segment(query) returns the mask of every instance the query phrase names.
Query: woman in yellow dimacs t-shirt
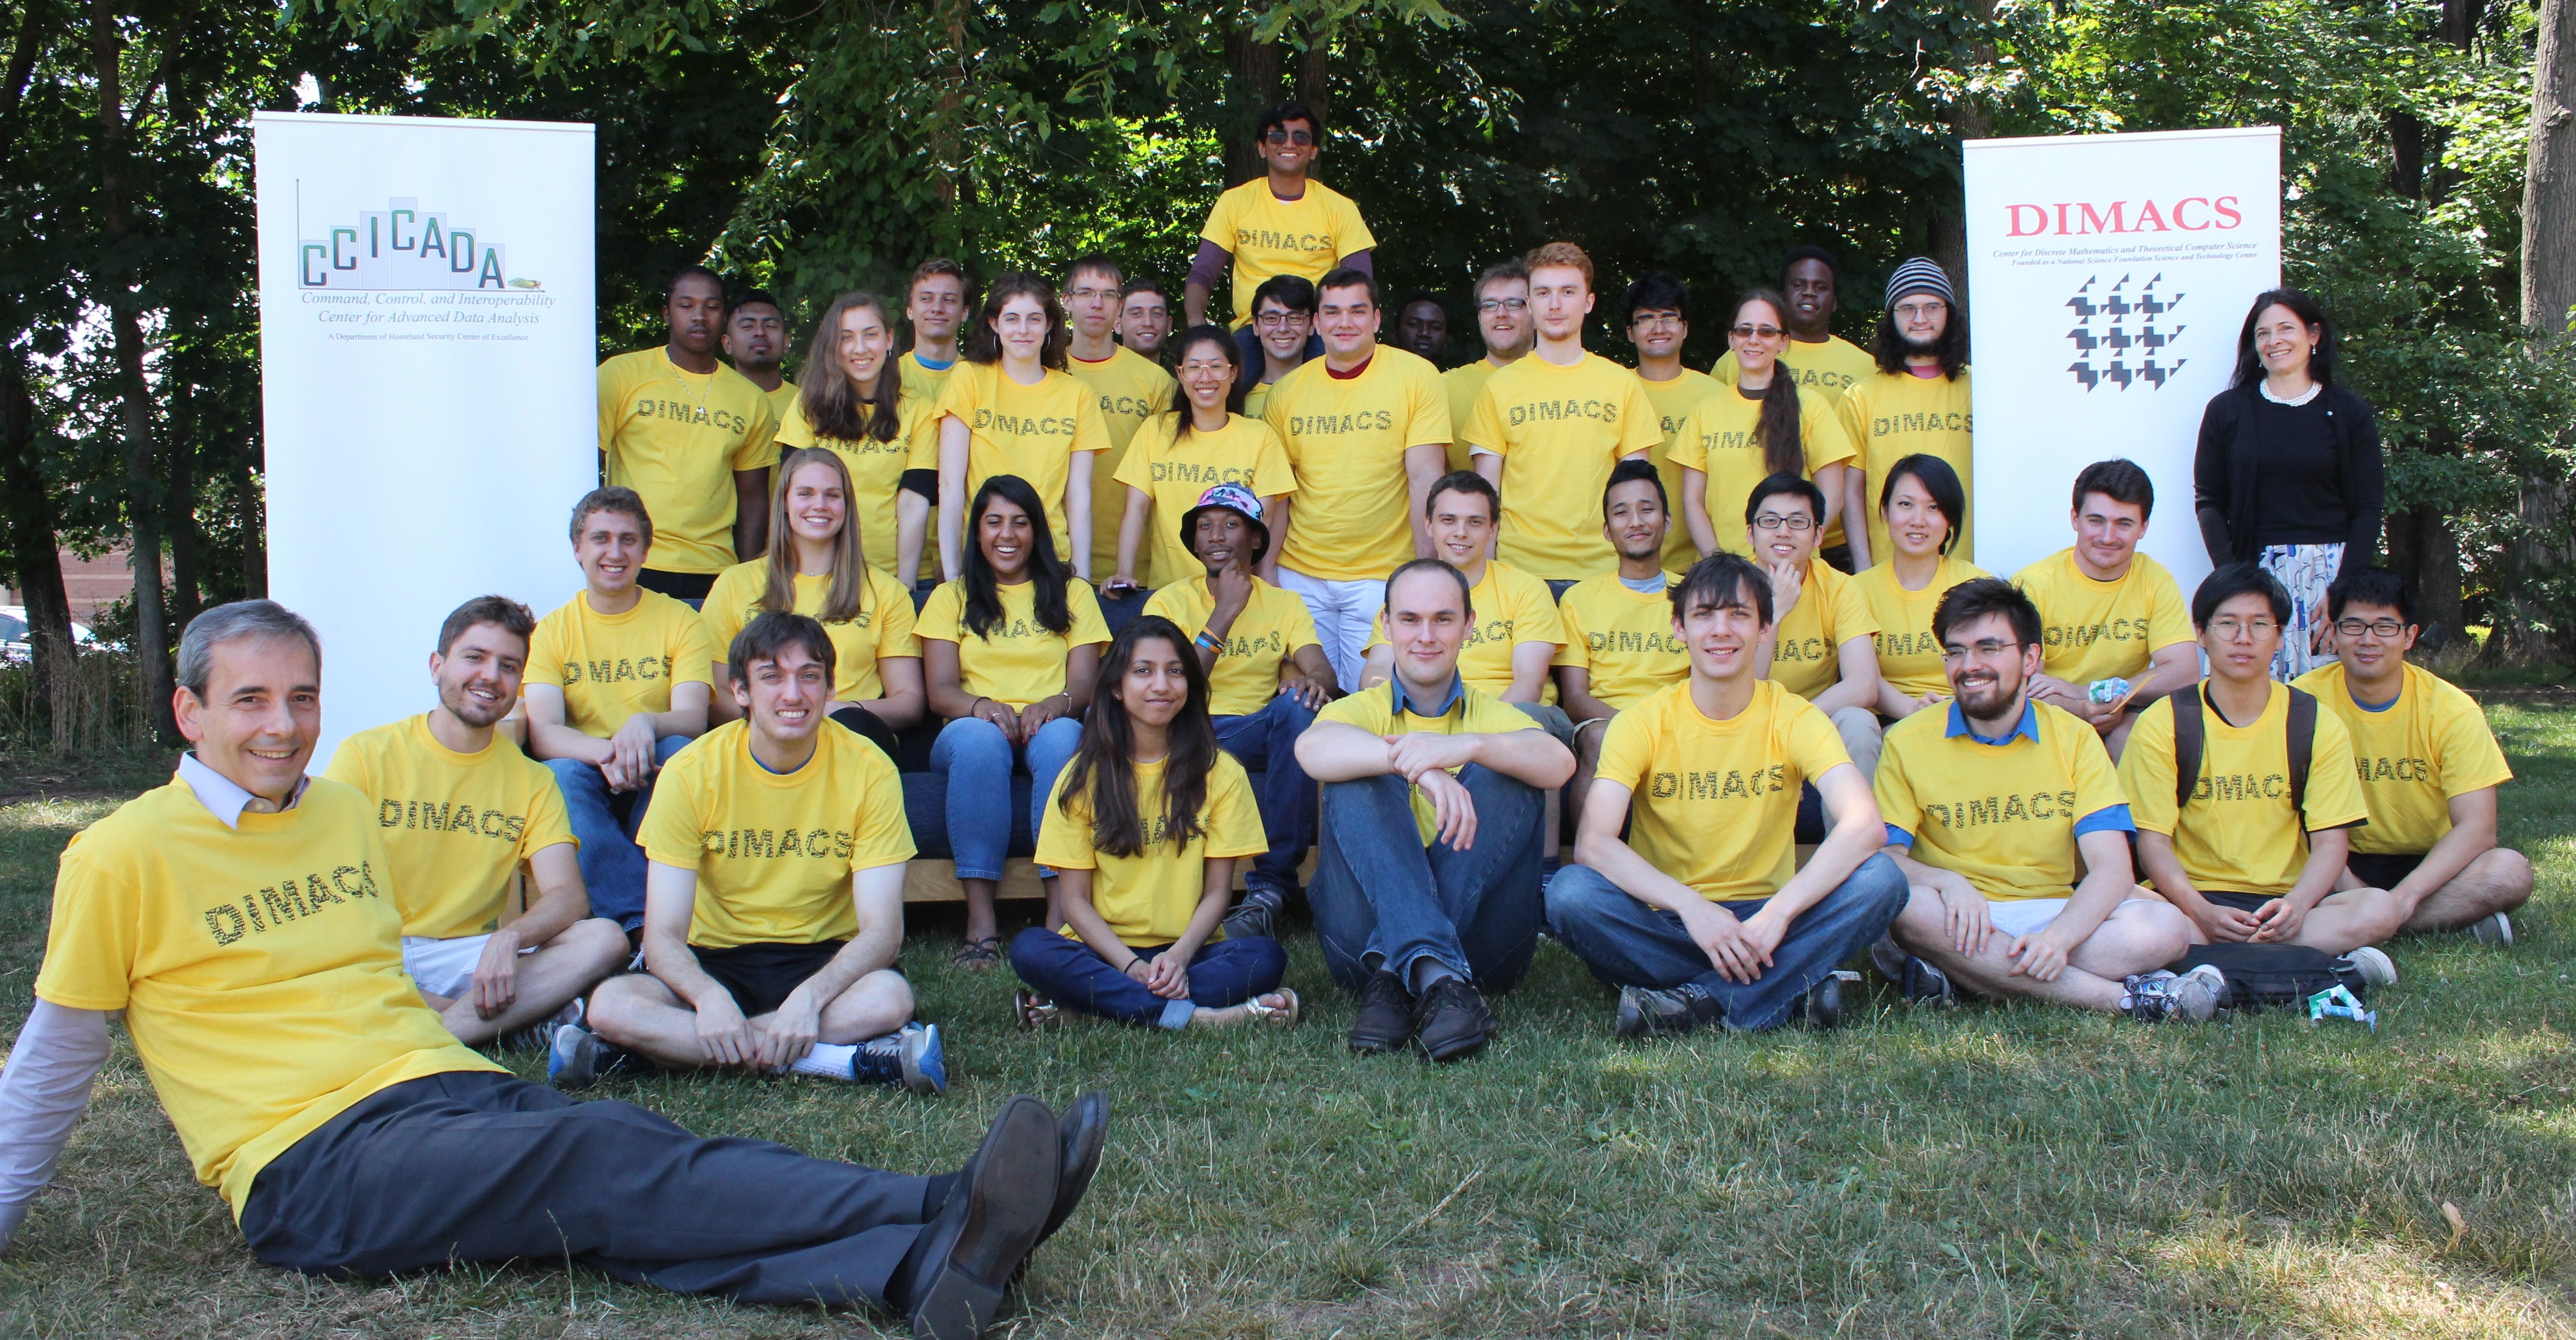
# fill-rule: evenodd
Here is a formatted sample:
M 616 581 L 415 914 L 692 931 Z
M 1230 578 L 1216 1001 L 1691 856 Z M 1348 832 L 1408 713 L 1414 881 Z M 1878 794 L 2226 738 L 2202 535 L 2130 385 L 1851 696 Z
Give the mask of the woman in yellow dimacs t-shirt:
M 1039 515 L 1074 574 L 1091 579 L 1091 454 L 1113 445 L 1095 393 L 1065 370 L 1069 337 L 1054 289 L 1046 280 L 1029 274 L 1007 274 L 996 280 L 963 340 L 962 359 L 950 373 L 938 411 L 939 549 L 943 577 L 953 581 L 963 574 L 963 552 L 974 544 L 963 524 L 964 504 L 990 477 L 1013 474 L 1029 485 L 1040 502 Z

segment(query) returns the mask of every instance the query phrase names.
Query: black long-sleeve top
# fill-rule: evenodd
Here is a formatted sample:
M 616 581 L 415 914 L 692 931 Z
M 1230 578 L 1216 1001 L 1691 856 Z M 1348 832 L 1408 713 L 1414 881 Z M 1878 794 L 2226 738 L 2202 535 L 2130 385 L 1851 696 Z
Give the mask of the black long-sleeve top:
M 2330 382 L 2304 406 L 2282 405 L 2263 396 L 2256 382 L 2213 396 L 2205 411 L 2195 458 L 2196 512 L 2213 565 L 2254 559 L 2265 545 L 2343 543 L 2342 572 L 2375 563 L 2385 514 L 2383 449 L 2372 412 L 2356 393 Z

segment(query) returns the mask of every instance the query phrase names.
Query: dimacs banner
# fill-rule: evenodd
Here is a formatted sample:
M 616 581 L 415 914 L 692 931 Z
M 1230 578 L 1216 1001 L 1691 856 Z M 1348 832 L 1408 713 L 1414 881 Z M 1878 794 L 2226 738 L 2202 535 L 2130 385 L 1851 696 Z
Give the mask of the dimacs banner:
M 2187 595 L 2210 569 L 2194 517 L 2191 462 L 2204 406 L 2232 380 L 2238 334 L 2250 300 L 2278 283 L 2280 268 L 2279 131 L 2269 128 L 1970 141 L 1964 155 L 1973 371 L 1975 562 L 2004 576 L 2071 543 L 2069 491 L 2083 465 L 2113 457 L 2128 457 L 2149 471 L 2157 495 L 2143 549 L 2171 569 Z
M 571 504 L 597 481 L 593 133 L 589 125 L 259 112 L 254 121 L 270 594 L 314 622 L 326 643 L 323 733 L 316 770 L 346 735 L 435 705 L 426 664 L 445 614 L 476 594 L 504 593 L 544 613 L 581 588 L 565 535 Z

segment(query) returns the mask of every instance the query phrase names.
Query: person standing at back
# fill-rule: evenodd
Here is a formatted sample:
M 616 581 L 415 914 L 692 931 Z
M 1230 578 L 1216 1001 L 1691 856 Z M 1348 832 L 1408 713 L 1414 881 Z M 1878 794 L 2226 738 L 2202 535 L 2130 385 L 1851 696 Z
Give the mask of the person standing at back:
M 1831 253 L 1816 246 L 1798 246 L 1785 253 L 1780 276 L 1780 291 L 1786 299 L 1787 350 L 1779 355 L 1780 361 L 1794 369 L 1799 386 L 1816 391 L 1834 403 L 1853 385 L 1878 371 L 1872 352 L 1831 333 L 1830 321 L 1838 309 L 1838 263 Z M 1711 375 L 1730 386 L 1737 383 L 1740 360 L 1731 348 L 1711 370 Z
M 1554 595 L 1584 578 L 1616 569 L 1617 556 L 1593 519 L 1589 500 L 1599 497 L 1619 459 L 1645 459 L 1663 435 L 1652 403 L 1636 373 L 1585 350 L 1582 328 L 1595 303 L 1593 262 L 1578 246 L 1560 241 L 1539 247 L 1525 258 L 1537 342 L 1532 356 L 1499 371 L 1487 383 L 1461 432 L 1470 446 L 1475 470 L 1496 485 L 1501 494 L 1499 557 L 1548 583 Z
M 1253 294 L 1267 278 L 1289 274 L 1314 282 L 1338 267 L 1374 272 L 1370 254 L 1375 242 L 1355 203 L 1307 175 L 1325 146 L 1322 117 L 1300 103 L 1285 103 L 1266 110 L 1254 127 L 1255 145 L 1266 167 L 1264 176 L 1229 189 L 1220 196 L 1201 231 L 1199 248 L 1184 285 L 1184 327 L 1205 323 L 1216 275 L 1230 264 L 1233 319 L 1245 363 L 1257 357 L 1242 333 L 1255 314 Z
M 1399 303 L 1395 345 L 1437 365 L 1445 353 L 1449 332 L 1449 319 L 1445 305 L 1439 296 L 1428 291 L 1416 290 L 1404 296 Z
M 764 289 L 754 288 L 729 298 L 722 335 L 722 349 L 736 371 L 762 389 L 774 414 L 781 422 L 798 397 L 798 386 L 784 376 L 781 366 L 787 345 L 783 311 L 775 295 Z
M 987 479 L 1002 475 L 1018 476 L 1037 492 L 1057 553 L 1086 582 L 1091 578 L 1091 454 L 1108 449 L 1109 433 L 1091 390 L 1065 372 L 1067 340 L 1064 317 L 1051 284 L 1033 274 L 1008 274 L 994 282 L 970 331 L 964 364 L 952 373 L 938 408 L 939 542 L 942 573 L 952 582 L 964 573 L 962 547 L 972 543 L 963 507 Z
M 1254 352 L 1238 371 L 1238 385 L 1244 393 L 1244 414 L 1254 418 L 1264 417 L 1268 395 L 1275 385 L 1322 351 L 1315 333 L 1317 290 L 1311 282 L 1297 275 L 1276 275 L 1264 281 L 1253 296 L 1254 320 L 1250 330 L 1236 332 L 1238 352 L 1248 347 Z
M 1736 299 L 1726 331 L 1728 343 L 1740 361 L 1732 385 L 1717 385 L 1692 408 L 1669 452 L 1682 481 L 1675 497 L 1683 531 L 1700 556 L 1722 549 L 1752 553 L 1734 541 L 1732 527 L 1757 483 L 1773 475 L 1785 474 L 1814 481 L 1826 500 L 1820 545 L 1830 548 L 1843 533 L 1841 509 L 1855 454 L 1832 400 L 1801 383 L 1780 356 L 1788 341 L 1781 323 L 1788 302 L 1776 294 L 1757 288 Z
M 1165 346 L 1173 328 L 1169 296 L 1162 285 L 1152 278 L 1139 276 L 1127 280 L 1121 287 L 1121 309 L 1116 333 L 1125 347 L 1160 366 L 1164 363 Z
M 2318 303 L 2302 290 L 2285 288 L 2258 294 L 2241 329 L 2235 384 L 2207 403 L 2195 457 L 2195 508 L 2212 565 L 2253 561 L 2281 583 L 2292 601 L 2271 675 L 2285 682 L 2335 659 L 2326 590 L 2338 577 L 2372 566 L 2381 536 L 2385 506 L 2383 449 L 2371 409 L 2357 393 L 2334 382 L 2340 337 Z
M 1947 461 L 1968 492 L 1973 494 L 1968 328 L 1946 272 L 1928 258 L 1914 257 L 1899 265 L 1887 288 L 1887 307 L 1871 343 L 1877 370 L 1845 391 L 1841 409 L 1845 430 L 1859 454 L 1859 469 L 1846 473 L 1845 516 L 1866 519 L 1868 524 L 1847 529 L 1855 572 L 1887 558 L 1890 540 L 1874 505 L 1896 460 L 1921 452 Z M 1963 526 L 1956 551 L 1974 560 L 1973 526 Z
M 893 329 L 885 305 L 871 294 L 854 292 L 840 295 L 825 311 L 813 334 L 804 366 L 805 385 L 784 413 L 776 440 L 782 454 L 815 446 L 839 456 L 851 480 L 847 511 L 869 567 L 894 577 L 908 590 L 917 578 L 930 500 L 923 489 L 936 490 L 935 469 L 923 481 L 915 463 L 935 453 L 933 402 L 912 393 L 896 370 Z
M 642 588 L 694 602 L 702 599 L 718 571 L 764 552 L 768 474 L 776 456 L 773 438 L 777 422 L 766 392 L 716 357 L 726 292 L 714 272 L 692 265 L 673 278 L 666 295 L 664 315 L 669 334 L 666 346 L 614 356 L 599 365 L 599 443 L 608 485 L 632 489 L 659 521 L 654 565 L 636 577 Z
M 1444 473 L 1474 469 L 1467 443 L 1454 435 L 1469 420 L 1485 384 L 1494 373 L 1527 355 L 1535 339 L 1530 317 L 1528 271 L 1519 258 L 1512 258 L 1487 268 L 1476 281 L 1473 305 L 1478 333 L 1486 350 L 1483 357 L 1442 373 L 1453 436 L 1447 450 Z
M 1668 273 L 1654 270 L 1632 284 L 1627 293 L 1627 331 L 1638 357 L 1636 370 L 1655 409 L 1662 437 L 1648 455 L 1657 470 L 1667 500 L 1681 497 L 1683 469 L 1671 456 L 1694 409 L 1719 388 L 1714 378 L 1683 366 L 1680 355 L 1690 332 L 1689 292 L 1682 282 Z M 1669 570 L 1684 571 L 1698 557 L 1687 525 L 1669 526 L 1664 559 Z
M 1116 262 L 1095 253 L 1076 259 L 1068 270 L 1064 293 L 1066 316 L 1071 334 L 1066 371 L 1096 394 L 1110 445 L 1092 456 L 1091 498 L 1093 503 L 1091 573 L 1116 572 L 1120 524 L 1127 498 L 1114 479 L 1140 424 L 1171 407 L 1176 379 L 1151 359 L 1116 343 L 1124 276 Z M 1114 622 L 1123 622 L 1121 610 L 1104 610 Z
M 896 569 L 913 589 L 917 605 L 939 581 L 941 574 L 920 575 L 920 554 L 935 541 L 932 531 L 940 478 L 940 429 L 936 410 L 944 396 L 949 376 L 960 357 L 959 332 L 965 318 L 970 285 L 961 264 L 947 258 L 932 258 L 917 265 L 907 289 L 905 317 L 913 332 L 913 346 L 894 360 L 902 395 L 922 407 L 917 428 L 907 435 L 913 446 L 895 502 L 898 528 L 891 532 L 897 547 Z

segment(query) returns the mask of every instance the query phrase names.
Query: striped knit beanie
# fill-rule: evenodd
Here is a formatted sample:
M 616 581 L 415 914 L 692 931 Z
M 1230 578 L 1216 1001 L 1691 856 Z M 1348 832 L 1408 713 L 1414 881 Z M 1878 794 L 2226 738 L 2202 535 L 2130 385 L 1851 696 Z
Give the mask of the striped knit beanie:
M 1948 304 L 1955 304 L 1955 297 L 1949 277 L 1939 264 L 1929 258 L 1917 256 L 1904 261 L 1896 268 L 1887 285 L 1885 305 L 1891 309 L 1904 297 L 1920 293 L 1930 293 Z

